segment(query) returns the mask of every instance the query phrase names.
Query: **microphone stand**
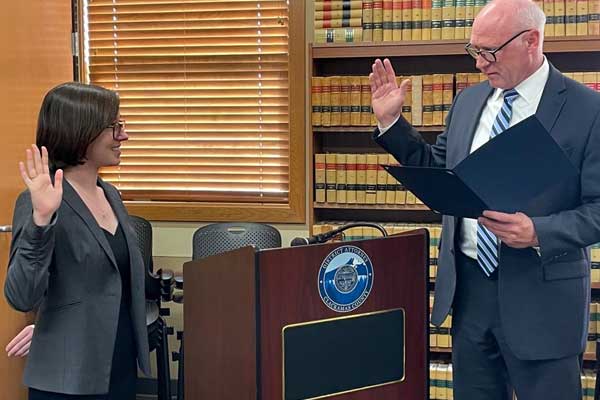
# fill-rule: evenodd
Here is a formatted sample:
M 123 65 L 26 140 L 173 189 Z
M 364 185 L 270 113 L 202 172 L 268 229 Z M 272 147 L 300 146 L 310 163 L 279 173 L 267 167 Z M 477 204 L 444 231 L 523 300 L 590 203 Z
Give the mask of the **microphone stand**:
M 291 246 L 304 245 L 316 243 L 324 243 L 332 238 L 349 229 L 356 227 L 371 227 L 376 229 L 381 232 L 383 237 L 387 237 L 388 235 L 384 228 L 380 225 L 376 223 L 364 222 L 356 222 L 347 224 L 340 227 L 324 233 L 315 235 L 307 239 L 303 238 L 297 238 L 292 240 Z

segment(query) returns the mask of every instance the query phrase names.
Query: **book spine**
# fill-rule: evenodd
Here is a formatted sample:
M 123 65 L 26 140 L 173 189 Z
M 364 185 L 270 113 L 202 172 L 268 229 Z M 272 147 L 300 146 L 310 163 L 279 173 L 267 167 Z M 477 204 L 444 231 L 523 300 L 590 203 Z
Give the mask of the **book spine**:
M 554 30 L 555 36 L 559 36 L 561 37 L 566 35 L 566 5 L 565 0 L 554 0 Z
M 367 158 L 366 154 L 357 154 L 357 158 L 356 165 L 357 170 L 356 174 L 357 178 L 357 191 L 356 196 L 357 200 L 357 204 L 366 204 L 366 198 L 367 178 L 366 174 L 367 168 Z
M 432 0 L 431 23 L 431 40 L 441 40 L 442 36 L 442 0 Z
M 363 76 L 359 79 L 361 79 L 361 126 L 371 126 L 371 89 L 368 76 Z
M 393 0 L 393 4 L 392 19 L 393 28 L 392 37 L 393 41 L 402 41 L 402 0 Z
M 383 41 L 387 42 L 393 40 L 393 0 L 383 0 Z
M 335 1 L 319 0 L 314 0 L 314 6 L 315 12 L 320 11 L 330 11 L 349 10 L 360 9 L 362 5 L 362 0 L 339 0 Z
M 433 99 L 433 75 L 424 75 L 423 78 L 423 90 L 422 101 L 423 107 L 422 118 L 423 126 L 433 126 L 433 110 L 434 106 Z
M 326 156 L 326 201 L 329 203 L 336 203 L 337 200 L 336 195 L 336 179 L 337 175 L 336 170 L 336 154 L 332 153 L 328 153 Z
M 322 81 L 321 114 L 321 125 L 327 127 L 331 126 L 331 85 L 329 77 L 323 77 Z
M 411 86 L 410 84 L 411 92 L 412 124 L 415 126 L 419 126 L 423 125 L 423 83 L 422 76 L 410 76 Z
M 367 42 L 373 41 L 373 0 L 363 0 L 363 16 L 362 14 L 363 22 L 363 40 Z
M 377 198 L 377 180 L 378 158 L 377 154 L 367 154 L 366 189 L 366 204 L 376 204 Z
M 377 154 L 377 181 L 376 204 L 386 204 L 387 188 L 387 178 L 388 174 L 382 165 L 387 164 L 388 160 L 388 153 L 384 154 Z
M 351 118 L 350 125 L 353 126 L 359 126 L 361 121 L 361 81 L 359 76 L 350 76 L 350 120 Z
M 588 0 L 577 0 L 576 23 L 576 32 L 577 36 L 584 36 L 588 34 L 588 12 L 589 14 L 588 7 Z
M 341 120 L 340 124 L 343 126 L 350 126 L 351 120 L 351 91 L 350 76 L 342 76 L 340 82 L 340 90 L 341 116 Z
M 588 6 L 589 10 L 588 30 L 588 34 L 595 36 L 600 36 L 600 0 L 589 0 Z
M 338 153 L 336 156 L 336 202 L 342 204 L 348 203 L 347 202 L 346 169 L 346 154 L 342 154 Z
M 543 9 L 546 16 L 546 22 L 544 32 L 545 37 L 555 37 L 555 31 L 554 4 L 554 0 L 543 0 Z
M 373 0 L 373 42 L 383 42 L 383 0 Z
M 444 74 L 442 78 L 443 79 L 442 102 L 442 125 L 444 125 L 447 118 L 453 101 L 454 83 L 454 74 Z
M 348 204 L 357 204 L 357 199 L 356 195 L 357 193 L 357 154 L 346 154 L 346 185 L 347 195 L 346 199 Z
M 311 77 L 311 103 L 312 109 L 311 120 L 313 126 L 321 126 L 321 115 L 322 85 L 322 77 Z
M 441 126 L 443 118 L 443 74 L 433 74 L 433 91 L 432 95 L 433 101 L 432 125 L 437 126 Z
M 422 40 L 422 0 L 412 0 L 411 7 L 412 5 L 412 25 L 411 40 Z
M 412 40 L 412 0 L 403 0 L 402 5 L 402 41 L 408 41 Z
M 326 165 L 325 154 L 321 153 L 317 153 L 315 156 L 315 201 L 319 203 L 324 203 L 326 198 L 325 194 L 326 186 Z

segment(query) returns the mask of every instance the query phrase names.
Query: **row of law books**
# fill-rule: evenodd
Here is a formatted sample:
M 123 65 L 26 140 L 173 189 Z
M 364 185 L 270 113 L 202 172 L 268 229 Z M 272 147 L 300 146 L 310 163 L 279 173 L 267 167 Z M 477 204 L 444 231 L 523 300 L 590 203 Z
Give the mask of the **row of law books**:
M 452 363 L 431 362 L 429 366 L 429 400 L 450 400 L 454 399 L 453 392 L 453 379 L 452 374 L 453 372 Z
M 430 323 L 429 334 L 430 348 L 441 348 L 452 349 L 452 339 L 450 332 L 452 325 L 452 315 L 449 315 L 439 328 Z M 590 304 L 590 321 L 585 352 L 587 354 L 595 355 L 596 353 L 597 339 L 600 338 L 600 304 L 593 300 Z M 430 293 L 429 304 L 430 314 L 432 309 L 434 298 L 433 293 Z
M 600 71 L 590 71 L 584 72 L 578 71 L 580 72 L 564 72 L 563 74 L 568 77 L 578 82 L 583 84 L 593 90 L 600 92 Z
M 332 0 L 315 0 L 314 26 L 316 43 L 409 41 L 422 40 L 466 40 L 470 38 L 473 21 L 479 12 L 490 0 Z M 535 0 L 546 15 L 545 33 L 546 37 L 600 35 L 600 0 Z
M 430 323 L 429 328 L 429 344 L 431 348 L 452 349 L 452 338 L 450 332 L 452 325 L 452 315 L 448 315 L 440 327 L 436 327 L 436 326 Z M 433 292 L 430 292 L 429 297 L 429 309 L 430 315 L 432 310 L 434 301 L 434 296 Z
M 597 244 L 592 245 L 590 250 L 591 256 L 591 283 L 596 284 L 600 284 L 600 243 L 595 243 Z
M 582 394 L 582 400 L 594 400 L 595 398 L 596 376 L 596 372 L 588 369 L 583 369 L 581 375 L 581 382 L 583 391 Z
M 331 76 L 329 77 L 313 77 L 311 83 L 312 125 L 325 127 L 336 126 L 376 126 L 377 122 L 371 108 L 371 91 L 368 76 Z M 439 74 L 404 76 L 397 77 L 398 84 L 407 79 L 410 81 L 402 112 L 405 119 L 414 126 L 443 126 L 455 95 L 463 89 L 481 82 L 487 79 L 484 74 L 476 73 L 458 73 L 456 74 Z
M 314 0 L 314 43 L 321 43 L 363 42 L 363 0 Z
M 432 362 L 429 366 L 429 398 L 432 400 L 453 400 L 453 380 L 452 376 L 453 368 L 452 363 L 448 362 Z M 582 400 L 594 400 L 596 380 L 596 374 L 594 370 L 588 369 L 581 370 Z
M 386 153 L 369 154 L 317 153 L 314 157 L 315 170 L 314 174 L 315 203 L 323 203 L 379 205 L 419 205 L 423 204 L 413 193 L 409 191 L 390 174 L 385 171 L 381 165 L 386 164 L 399 164 L 392 156 Z
M 600 336 L 600 304 L 598 300 L 592 299 L 592 301 L 590 304 L 590 319 L 588 331 L 588 336 L 586 346 L 585 353 L 594 354 L 596 353 L 596 341 Z
M 377 126 L 376 120 L 371 107 L 371 91 L 368 76 L 331 76 L 327 77 L 312 77 L 311 86 L 312 125 L 326 127 Z M 487 80 L 486 76 L 481 73 L 458 73 L 454 74 L 438 74 L 403 76 L 397 77 L 398 84 L 407 78 L 410 82 L 403 110 L 403 116 L 414 126 L 443 126 L 454 98 L 461 90 Z M 595 90 L 600 92 L 600 72 L 594 71 L 584 72 L 566 72 L 565 75 Z
M 439 253 L 438 247 L 441 234 L 441 224 L 415 223 L 386 223 L 379 223 L 385 230 L 388 235 L 392 235 L 404 232 L 423 228 L 428 230 L 430 238 L 429 253 L 430 263 L 429 270 L 430 278 L 435 278 L 437 270 L 437 261 Z M 343 234 L 333 239 L 333 241 L 342 241 L 365 240 L 383 236 L 376 228 L 368 227 L 353 227 L 343 232 Z M 349 221 L 320 221 L 312 226 L 314 235 L 328 232 L 351 222 Z

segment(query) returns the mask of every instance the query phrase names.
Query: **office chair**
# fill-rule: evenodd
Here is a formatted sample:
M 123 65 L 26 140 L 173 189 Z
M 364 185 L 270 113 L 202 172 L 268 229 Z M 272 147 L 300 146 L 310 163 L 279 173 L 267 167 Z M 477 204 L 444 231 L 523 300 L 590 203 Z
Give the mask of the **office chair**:
M 278 230 L 269 225 L 257 223 L 215 223 L 207 225 L 196 230 L 193 236 L 193 246 L 192 259 L 196 260 L 249 245 L 253 245 L 259 249 L 263 249 L 281 247 L 281 236 Z
M 169 315 L 169 309 L 161 307 L 161 301 L 168 301 L 172 298 L 174 281 L 172 271 L 166 270 L 159 270 L 155 274 L 153 270 L 152 249 L 152 228 L 150 222 L 141 217 L 137 216 L 130 216 L 130 223 L 135 233 L 136 243 L 141 252 L 146 270 L 145 288 L 147 301 L 146 306 L 146 318 L 150 351 L 155 351 L 157 368 L 157 400 L 171 400 L 171 393 L 168 340 L 168 335 L 173 334 L 173 328 L 167 326 L 164 316 Z
M 254 245 L 258 249 L 264 249 L 281 247 L 281 235 L 277 229 L 269 225 L 257 223 L 214 223 L 198 228 L 193 235 L 192 242 L 192 259 L 196 260 L 235 249 L 250 245 Z M 180 347 L 179 352 L 173 352 L 173 360 L 178 362 L 178 377 L 177 400 L 183 400 L 184 366 L 183 350 L 184 346 L 184 336 L 182 331 L 177 331 L 177 338 L 180 342 Z M 176 288 L 183 289 L 184 286 L 182 277 L 177 277 Z M 183 295 L 179 293 L 174 294 L 175 301 L 183 303 Z

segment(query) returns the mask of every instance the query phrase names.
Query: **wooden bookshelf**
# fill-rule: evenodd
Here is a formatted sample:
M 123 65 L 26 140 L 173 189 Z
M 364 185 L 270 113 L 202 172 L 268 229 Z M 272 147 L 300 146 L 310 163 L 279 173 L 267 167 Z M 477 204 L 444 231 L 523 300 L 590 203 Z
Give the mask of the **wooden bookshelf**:
M 383 210 L 414 211 L 418 211 L 433 212 L 427 206 L 423 205 L 399 205 L 377 204 L 370 205 L 362 204 L 347 204 L 325 203 L 314 203 L 314 209 L 344 209 L 367 210 Z
M 313 127 L 313 132 L 318 133 L 366 133 L 373 134 L 375 127 L 369 126 L 343 126 L 325 127 L 319 126 L 317 127 Z M 418 126 L 414 128 L 421 132 L 442 132 L 445 130 L 445 126 Z
M 433 347 L 430 347 L 429 351 L 432 353 L 440 353 L 451 354 L 452 352 L 452 348 Z
M 429 348 L 430 353 L 443 354 L 451 354 L 452 352 L 452 348 L 431 347 Z M 584 353 L 584 357 L 583 357 L 585 361 L 595 361 L 596 359 L 595 354 L 593 353 Z
M 312 59 L 343 58 L 351 58 L 400 57 L 447 56 L 463 55 L 469 57 L 463 49 L 468 40 L 446 40 L 442 41 L 420 41 L 398 42 L 376 42 L 312 44 Z M 583 52 L 600 52 L 600 38 L 596 36 L 578 36 L 576 37 L 558 37 L 546 38 L 544 42 L 544 53 Z

